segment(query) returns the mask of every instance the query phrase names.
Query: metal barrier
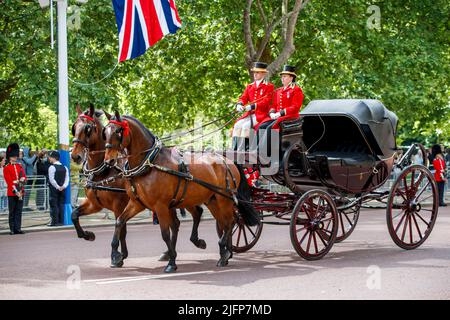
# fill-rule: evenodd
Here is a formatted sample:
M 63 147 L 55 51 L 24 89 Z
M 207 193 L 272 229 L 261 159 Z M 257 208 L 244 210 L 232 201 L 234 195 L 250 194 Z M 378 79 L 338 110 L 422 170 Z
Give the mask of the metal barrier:
M 47 178 L 42 175 L 33 175 L 27 177 L 27 183 L 25 187 L 25 191 L 23 213 L 30 212 L 46 212 L 50 210 L 49 201 L 49 191 Z M 7 188 L 4 180 L 0 178 L 0 214 L 8 214 Z M 78 197 L 83 194 L 79 186 L 79 181 L 78 177 L 71 176 L 71 200 L 72 206 L 76 206 L 78 203 Z

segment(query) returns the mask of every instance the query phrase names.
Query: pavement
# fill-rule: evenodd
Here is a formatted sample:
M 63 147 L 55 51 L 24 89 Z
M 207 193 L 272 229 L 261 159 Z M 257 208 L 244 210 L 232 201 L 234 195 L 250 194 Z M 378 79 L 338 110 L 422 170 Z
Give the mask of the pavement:
M 356 229 L 348 239 L 334 246 L 321 261 L 305 261 L 298 256 L 291 246 L 288 226 L 264 225 L 261 237 L 253 249 L 245 253 L 235 254 L 226 268 L 215 267 L 219 257 L 215 221 L 206 219 L 200 224 L 199 233 L 209 246 L 204 250 L 196 248 L 189 240 L 192 223 L 187 221 L 181 223 L 177 247 L 178 255 L 177 259 L 178 271 L 172 274 L 163 274 L 163 267 L 167 263 L 158 261 L 159 254 L 166 249 L 158 226 L 149 223 L 129 225 L 127 240 L 130 255 L 122 268 L 110 268 L 110 248 L 113 226 L 109 225 L 85 229 L 95 232 L 96 240 L 92 242 L 78 239 L 73 229 L 66 229 L 28 233 L 24 235 L 0 235 L 0 299 L 172 299 L 193 300 L 266 299 L 270 300 L 317 299 L 450 299 L 450 207 L 441 208 L 433 231 L 425 243 L 415 250 L 406 251 L 396 246 L 390 238 L 386 226 L 385 209 L 363 209 Z

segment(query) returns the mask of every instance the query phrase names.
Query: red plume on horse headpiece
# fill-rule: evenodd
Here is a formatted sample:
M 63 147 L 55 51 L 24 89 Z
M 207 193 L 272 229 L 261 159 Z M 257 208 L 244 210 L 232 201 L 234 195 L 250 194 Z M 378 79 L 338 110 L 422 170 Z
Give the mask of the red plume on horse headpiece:
M 123 134 L 124 137 L 127 137 L 129 133 L 129 126 L 127 121 L 125 120 L 120 121 L 116 120 L 109 120 L 109 123 L 112 123 L 119 126 L 123 128 L 124 131 Z

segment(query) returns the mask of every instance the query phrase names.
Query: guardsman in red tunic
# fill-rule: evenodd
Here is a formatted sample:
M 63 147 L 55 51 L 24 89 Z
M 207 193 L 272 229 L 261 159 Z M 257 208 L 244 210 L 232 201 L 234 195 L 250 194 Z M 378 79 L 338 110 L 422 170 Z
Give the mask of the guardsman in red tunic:
M 285 120 L 293 120 L 299 118 L 299 114 L 302 104 L 304 96 L 302 90 L 295 82 L 297 76 L 295 72 L 295 67 L 287 65 L 285 65 L 282 72 L 280 73 L 282 84 L 283 86 L 275 90 L 273 101 L 269 111 L 269 115 L 255 128 L 260 131 L 258 134 L 261 138 L 260 146 L 267 145 L 267 155 L 270 156 L 271 138 L 271 129 L 279 129 L 279 123 Z
M 233 139 L 233 150 L 244 150 L 248 145 L 248 140 L 252 131 L 251 129 L 268 116 L 270 103 L 271 102 L 274 89 L 274 85 L 266 80 L 265 77 L 267 74 L 267 63 L 256 62 L 251 70 L 255 81 L 247 86 L 239 101 L 236 105 L 236 110 L 240 112 L 246 111 L 237 121 L 234 126 L 232 135 Z
M 25 172 L 22 166 L 17 161 L 20 149 L 18 143 L 14 143 L 9 145 L 6 151 L 6 158 L 8 159 L 8 163 L 4 168 L 3 175 L 4 173 L 4 179 L 7 185 L 7 190 L 9 214 L 9 218 L 10 234 L 21 234 L 25 233 L 21 229 L 21 225 L 23 204 L 24 188 L 26 180 Z

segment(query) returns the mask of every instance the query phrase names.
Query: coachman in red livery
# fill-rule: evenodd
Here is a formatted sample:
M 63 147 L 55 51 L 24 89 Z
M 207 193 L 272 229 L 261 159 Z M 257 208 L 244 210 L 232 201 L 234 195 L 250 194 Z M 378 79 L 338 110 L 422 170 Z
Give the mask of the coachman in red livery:
M 236 105 L 236 110 L 239 112 L 246 111 L 237 121 L 234 126 L 232 135 L 233 139 L 233 150 L 243 150 L 247 148 L 249 143 L 248 141 L 253 128 L 268 116 L 270 103 L 272 99 L 274 89 L 274 85 L 266 80 L 265 77 L 267 73 L 267 63 L 256 62 L 251 70 L 253 73 L 255 81 L 247 86 L 239 101 Z
M 275 90 L 274 95 L 268 116 L 260 122 L 256 128 L 258 130 L 264 130 L 264 132 L 259 132 L 258 135 L 261 139 L 260 145 L 267 145 L 267 154 L 269 157 L 271 153 L 270 151 L 271 129 L 279 129 L 279 123 L 285 120 L 293 120 L 299 118 L 299 114 L 302 104 L 304 96 L 302 90 L 295 82 L 297 76 L 295 72 L 295 67 L 287 65 L 285 65 L 282 72 L 280 74 L 283 86 Z

